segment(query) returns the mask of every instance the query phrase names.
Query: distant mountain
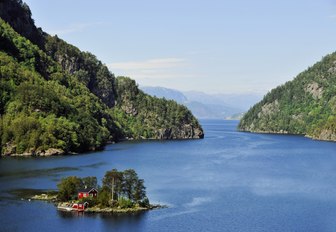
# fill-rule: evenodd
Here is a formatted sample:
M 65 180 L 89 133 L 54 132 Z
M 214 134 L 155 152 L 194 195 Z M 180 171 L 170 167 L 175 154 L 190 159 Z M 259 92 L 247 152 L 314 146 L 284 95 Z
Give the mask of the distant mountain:
M 176 101 L 187 106 L 197 118 L 206 119 L 239 119 L 243 113 L 247 111 L 250 106 L 261 99 L 261 95 L 253 94 L 215 94 L 213 95 L 195 91 L 182 92 L 174 89 L 165 88 L 161 87 L 149 87 L 140 87 L 143 91 L 153 96 L 162 98 L 171 99 Z
M 186 96 L 181 92 L 177 90 L 165 88 L 163 87 L 154 87 L 146 86 L 144 87 L 140 87 L 144 92 L 152 96 L 157 96 L 155 97 L 163 98 L 163 97 L 167 99 L 174 100 L 179 103 L 183 103 L 188 101 Z
M 259 94 L 252 93 L 242 94 L 207 94 L 203 92 L 193 91 L 187 91 L 189 92 L 184 92 L 184 94 L 187 98 L 188 99 L 192 99 L 192 101 L 196 101 L 200 102 L 204 104 L 209 104 L 224 105 L 227 107 L 237 108 L 241 110 L 242 111 L 246 111 L 257 102 L 261 100 L 263 95 Z
M 211 104 L 205 104 L 200 102 L 194 101 L 190 101 L 192 102 L 186 102 L 184 103 L 193 113 L 196 117 L 203 119 L 226 119 L 230 117 L 238 112 L 242 112 L 242 110 L 240 109 L 234 108 L 227 106 L 223 105 Z
M 323 58 L 322 60 L 298 75 L 295 79 L 284 84 L 274 89 L 265 96 L 264 99 L 252 107 L 245 115 L 240 122 L 239 129 L 245 131 L 268 133 L 302 134 L 315 139 L 336 141 L 336 52 Z

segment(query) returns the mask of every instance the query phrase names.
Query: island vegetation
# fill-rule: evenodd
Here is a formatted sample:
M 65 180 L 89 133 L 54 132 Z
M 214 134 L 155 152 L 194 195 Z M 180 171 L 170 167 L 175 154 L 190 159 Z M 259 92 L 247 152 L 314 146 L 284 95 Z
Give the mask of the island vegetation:
M 136 172 L 132 169 L 128 169 L 123 171 L 118 171 L 117 169 L 113 169 L 106 172 L 101 182 L 102 186 L 99 186 L 96 177 L 92 176 L 82 178 L 75 176 L 70 176 L 62 179 L 57 185 L 58 191 L 52 191 L 38 194 L 32 197 L 32 199 L 39 200 L 45 200 L 54 202 L 60 210 L 65 209 L 78 211 L 77 204 L 85 204 L 84 212 L 115 213 L 122 213 L 143 211 L 161 207 L 163 206 L 150 204 L 148 197 L 146 195 L 146 189 L 144 185 L 144 180 L 139 178 Z M 84 191 L 88 192 L 93 189 L 95 194 L 82 195 L 80 194 Z
M 322 60 L 298 75 L 295 79 L 284 84 L 274 89 L 267 94 L 262 101 L 253 106 L 244 116 L 240 122 L 239 129 L 243 131 L 247 131 L 267 133 L 284 133 L 305 135 L 314 139 L 336 141 L 336 52 L 326 56 Z
M 57 35 L 51 36 L 35 26 L 28 6 L 20 0 L 3 0 L 0 5 L 0 133 L 1 155 L 35 155 L 42 156 L 77 153 L 101 149 L 108 143 L 128 138 L 133 139 L 182 139 L 203 138 L 203 131 L 197 120 L 187 108 L 174 102 L 149 96 L 140 90 L 134 80 L 127 77 L 115 77 L 102 62 L 89 52 L 84 52 L 60 39 Z

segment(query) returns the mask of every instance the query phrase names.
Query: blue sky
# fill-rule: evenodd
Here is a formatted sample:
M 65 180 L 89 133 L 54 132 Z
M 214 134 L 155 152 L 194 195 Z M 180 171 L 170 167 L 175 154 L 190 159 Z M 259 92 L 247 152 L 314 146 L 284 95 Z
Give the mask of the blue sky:
M 35 23 L 50 34 L 55 34 L 82 50 L 89 51 L 94 54 L 107 65 L 114 74 L 130 76 L 141 85 L 152 86 L 160 86 L 182 90 L 195 90 L 210 93 L 265 93 L 276 86 L 294 78 L 297 74 L 321 59 L 326 54 L 336 51 L 336 0 L 284 0 L 280 1 L 264 0 L 251 1 L 247 0 L 172 0 L 168 1 L 158 0 L 69 0 L 26 0 L 25 2 L 30 6 Z

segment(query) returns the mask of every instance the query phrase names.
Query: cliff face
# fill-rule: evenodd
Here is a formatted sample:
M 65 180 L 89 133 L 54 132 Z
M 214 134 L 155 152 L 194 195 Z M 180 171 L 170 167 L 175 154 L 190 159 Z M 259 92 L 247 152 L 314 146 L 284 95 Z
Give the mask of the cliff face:
M 161 129 L 159 130 L 154 138 L 159 139 L 196 139 L 203 138 L 204 136 L 202 129 L 198 126 L 190 125 L 192 124 L 185 124 L 180 127 L 176 129 L 171 128 Z
M 47 35 L 45 40 L 44 51 L 58 63 L 61 67 L 63 71 L 69 74 L 73 75 L 82 83 L 93 93 L 101 99 L 104 103 L 110 107 L 113 107 L 115 102 L 115 93 L 114 84 L 115 78 L 113 74 L 109 71 L 107 67 L 92 54 L 88 52 L 82 52 L 76 47 L 67 43 L 61 39 L 56 36 Z
M 156 139 L 196 139 L 204 137 L 203 131 L 197 120 L 185 106 L 177 104 L 176 102 L 171 100 L 169 101 L 144 94 L 137 86 L 134 80 L 126 77 L 118 77 L 116 80 L 116 91 L 118 94 L 116 98 L 116 105 L 113 110 L 114 114 L 114 119 L 125 128 L 125 136 L 137 139 L 145 138 Z
M 146 139 L 178 139 L 203 138 L 203 131 L 197 120 L 188 109 L 172 101 L 151 97 L 139 90 L 135 82 L 128 78 L 121 77 L 115 78 L 108 68 L 91 53 L 83 52 L 55 36 L 53 37 L 36 28 L 32 19 L 29 7 L 20 0 L 2 0 L 0 4 L 0 105 L 0 127 L 1 155 L 32 155 L 45 156 L 101 149 L 108 141 L 117 141 L 123 138 Z
M 12 28 L 35 44 L 42 48 L 44 44 L 44 37 L 45 35 L 41 28 L 37 28 L 34 23 L 34 21 L 31 16 L 32 16 L 31 12 L 28 5 L 20 0 L 0 0 L 0 16 L 4 21 L 9 22 Z
M 301 134 L 316 139 L 323 140 L 336 141 L 336 70 L 336 52 L 323 58 L 322 60 L 298 75 L 294 80 L 286 83 L 274 89 L 265 96 L 263 100 L 252 107 L 245 115 L 240 122 L 239 129 L 243 131 L 259 132 L 264 133 L 278 133 Z

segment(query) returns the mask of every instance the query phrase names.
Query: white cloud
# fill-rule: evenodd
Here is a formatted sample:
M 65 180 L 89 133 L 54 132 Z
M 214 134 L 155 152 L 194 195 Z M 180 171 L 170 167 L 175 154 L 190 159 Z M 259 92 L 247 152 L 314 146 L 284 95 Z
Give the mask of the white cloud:
M 51 30 L 48 31 L 49 34 L 54 35 L 61 35 L 70 34 L 75 32 L 79 32 L 91 27 L 103 24 L 101 22 L 97 22 L 95 23 L 80 23 L 72 24 L 68 27 L 63 29 Z
M 158 59 L 153 59 L 142 61 L 119 62 L 109 64 L 109 67 L 112 69 L 135 70 L 141 69 L 141 70 L 169 68 L 180 66 L 185 64 L 186 60 L 185 59 L 177 58 L 162 58 Z
M 110 70 L 118 75 L 122 75 L 129 76 L 136 79 L 165 79 L 187 77 L 191 77 L 180 69 L 186 67 L 187 67 L 188 63 L 186 59 L 180 58 L 159 58 L 157 59 L 151 59 L 142 61 L 138 61 L 120 62 L 111 63 L 107 65 L 110 69 Z

